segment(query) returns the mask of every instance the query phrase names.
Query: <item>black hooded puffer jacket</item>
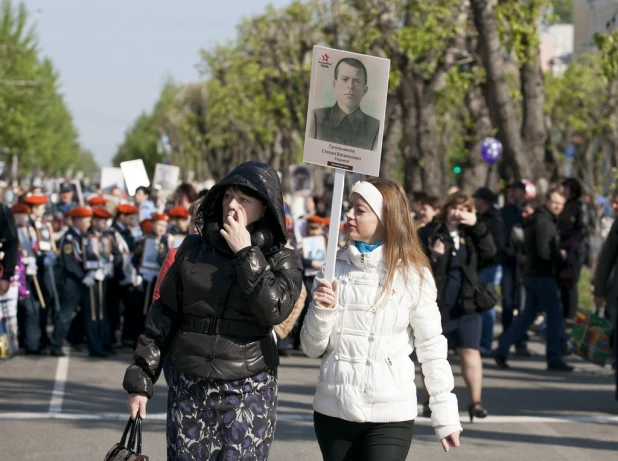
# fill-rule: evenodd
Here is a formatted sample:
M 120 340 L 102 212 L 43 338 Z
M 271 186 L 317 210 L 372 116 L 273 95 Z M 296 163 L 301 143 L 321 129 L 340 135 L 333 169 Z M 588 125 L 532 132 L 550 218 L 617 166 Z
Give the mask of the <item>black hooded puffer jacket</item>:
M 152 397 L 153 386 L 160 374 L 163 356 L 168 355 L 171 364 L 178 372 L 213 379 L 242 379 L 278 366 L 279 362 L 276 346 L 271 332 L 273 326 L 281 323 L 289 316 L 300 293 L 302 282 L 302 264 L 297 253 L 284 247 L 287 241 L 282 192 L 277 174 L 269 165 L 258 162 L 246 162 L 236 168 L 210 190 L 197 215 L 196 224 L 201 235 L 193 235 L 185 238 L 162 284 L 159 299 L 153 303 L 146 320 L 146 332 L 139 338 L 132 365 L 126 371 L 123 386 L 130 393 L 142 392 Z M 224 192 L 229 185 L 243 186 L 254 190 L 267 204 L 267 211 L 251 236 L 252 246 L 233 254 L 219 231 L 222 226 L 222 200 Z

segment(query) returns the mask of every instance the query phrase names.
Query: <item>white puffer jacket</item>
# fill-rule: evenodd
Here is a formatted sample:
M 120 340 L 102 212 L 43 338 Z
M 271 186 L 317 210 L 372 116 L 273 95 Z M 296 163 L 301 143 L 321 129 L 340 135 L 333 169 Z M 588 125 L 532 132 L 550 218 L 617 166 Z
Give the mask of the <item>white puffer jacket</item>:
M 313 405 L 316 412 L 354 422 L 396 422 L 416 419 L 418 413 L 415 382 L 415 367 L 409 356 L 415 348 L 425 379 L 426 386 L 429 392 L 433 426 L 439 439 L 461 430 L 456 396 L 452 393 L 454 382 L 452 371 L 447 359 L 447 340 L 442 334 L 440 313 L 436 302 L 437 292 L 432 274 L 426 268 L 423 281 L 417 271 L 410 271 L 408 284 L 404 283 L 402 274 L 398 274 L 391 288 L 375 303 L 386 275 L 386 267 L 383 261 L 383 246 L 362 255 L 355 245 L 350 245 L 337 256 L 335 277 L 338 282 L 338 299 L 335 308 L 324 308 L 311 303 L 301 331 L 301 345 L 306 355 L 315 359 L 323 355 L 318 384 Z M 322 270 L 316 277 L 315 286 L 323 275 Z

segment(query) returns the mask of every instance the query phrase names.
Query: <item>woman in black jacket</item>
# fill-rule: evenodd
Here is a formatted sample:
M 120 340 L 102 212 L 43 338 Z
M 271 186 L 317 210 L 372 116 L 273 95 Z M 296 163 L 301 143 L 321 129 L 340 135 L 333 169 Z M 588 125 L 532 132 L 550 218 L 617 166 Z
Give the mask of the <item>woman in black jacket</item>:
M 471 421 L 474 417 L 485 418 L 488 413 L 481 405 L 482 381 L 482 363 L 479 349 L 482 326 L 482 319 L 477 310 L 474 300 L 475 296 L 476 276 L 479 264 L 494 257 L 496 253 L 496 248 L 492 237 L 483 223 L 477 222 L 472 197 L 462 192 L 456 192 L 447 198 L 439 214 L 434 221 L 419 230 L 419 236 L 424 245 L 430 260 L 438 291 L 438 303 L 441 312 L 443 332 L 460 357 L 463 377 L 470 395 L 468 410 Z M 463 262 L 472 280 L 468 279 L 461 267 Z
M 302 282 L 302 265 L 297 253 L 284 247 L 287 240 L 281 188 L 277 173 L 268 165 L 258 162 L 246 162 L 233 170 L 218 184 L 212 188 L 198 211 L 196 222 L 199 234 L 186 236 L 162 284 L 159 299 L 154 301 L 146 319 L 146 332 L 139 338 L 132 365 L 126 371 L 123 386 L 130 393 L 129 406 L 133 418 L 139 413 L 144 418 L 147 399 L 152 396 L 153 386 L 160 374 L 164 356 L 168 357 L 171 367 L 167 425 L 167 460 L 210 459 L 218 454 L 217 459 L 267 459 L 274 435 L 276 416 L 278 355 L 272 329 L 290 314 L 300 293 Z
M 561 182 L 567 201 L 559 216 L 557 225 L 560 236 L 561 249 L 567 250 L 567 261 L 559 271 L 558 280 L 560 287 L 564 318 L 568 323 L 572 323 L 578 307 L 578 281 L 589 250 L 587 241 L 590 219 L 587 207 L 582 200 L 582 184 L 575 178 L 568 178 Z

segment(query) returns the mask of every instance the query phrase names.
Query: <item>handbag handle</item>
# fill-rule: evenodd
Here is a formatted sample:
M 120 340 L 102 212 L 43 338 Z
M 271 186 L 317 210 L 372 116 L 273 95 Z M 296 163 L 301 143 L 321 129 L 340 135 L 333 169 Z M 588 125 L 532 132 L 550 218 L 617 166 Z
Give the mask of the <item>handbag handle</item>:
M 131 424 L 131 430 L 129 439 L 127 445 L 124 445 L 128 450 L 133 451 L 136 441 L 136 433 L 138 425 L 138 421 L 139 415 L 138 415 L 135 420 L 130 420 Z
M 137 431 L 137 437 L 135 451 L 136 455 L 141 455 L 142 445 L 142 420 L 138 413 L 136 420 L 137 420 L 137 428 L 136 433 Z
M 137 455 L 141 455 L 142 443 L 142 420 L 138 414 L 133 422 L 131 433 L 128 443 L 126 447 Z
M 127 435 L 128 437 L 129 431 L 133 425 L 133 421 L 130 417 L 129 419 L 122 435 L 120 443 L 121 446 L 126 447 Z

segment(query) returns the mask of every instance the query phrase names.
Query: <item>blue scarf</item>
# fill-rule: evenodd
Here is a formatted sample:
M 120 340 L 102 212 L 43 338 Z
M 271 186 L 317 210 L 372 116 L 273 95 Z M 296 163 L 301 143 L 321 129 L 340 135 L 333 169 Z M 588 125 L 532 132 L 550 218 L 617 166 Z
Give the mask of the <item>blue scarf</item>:
M 383 245 L 383 241 L 379 241 L 374 244 L 368 244 L 363 242 L 357 241 L 355 241 L 355 244 L 358 250 L 362 253 L 369 253 L 371 252 L 382 245 Z

